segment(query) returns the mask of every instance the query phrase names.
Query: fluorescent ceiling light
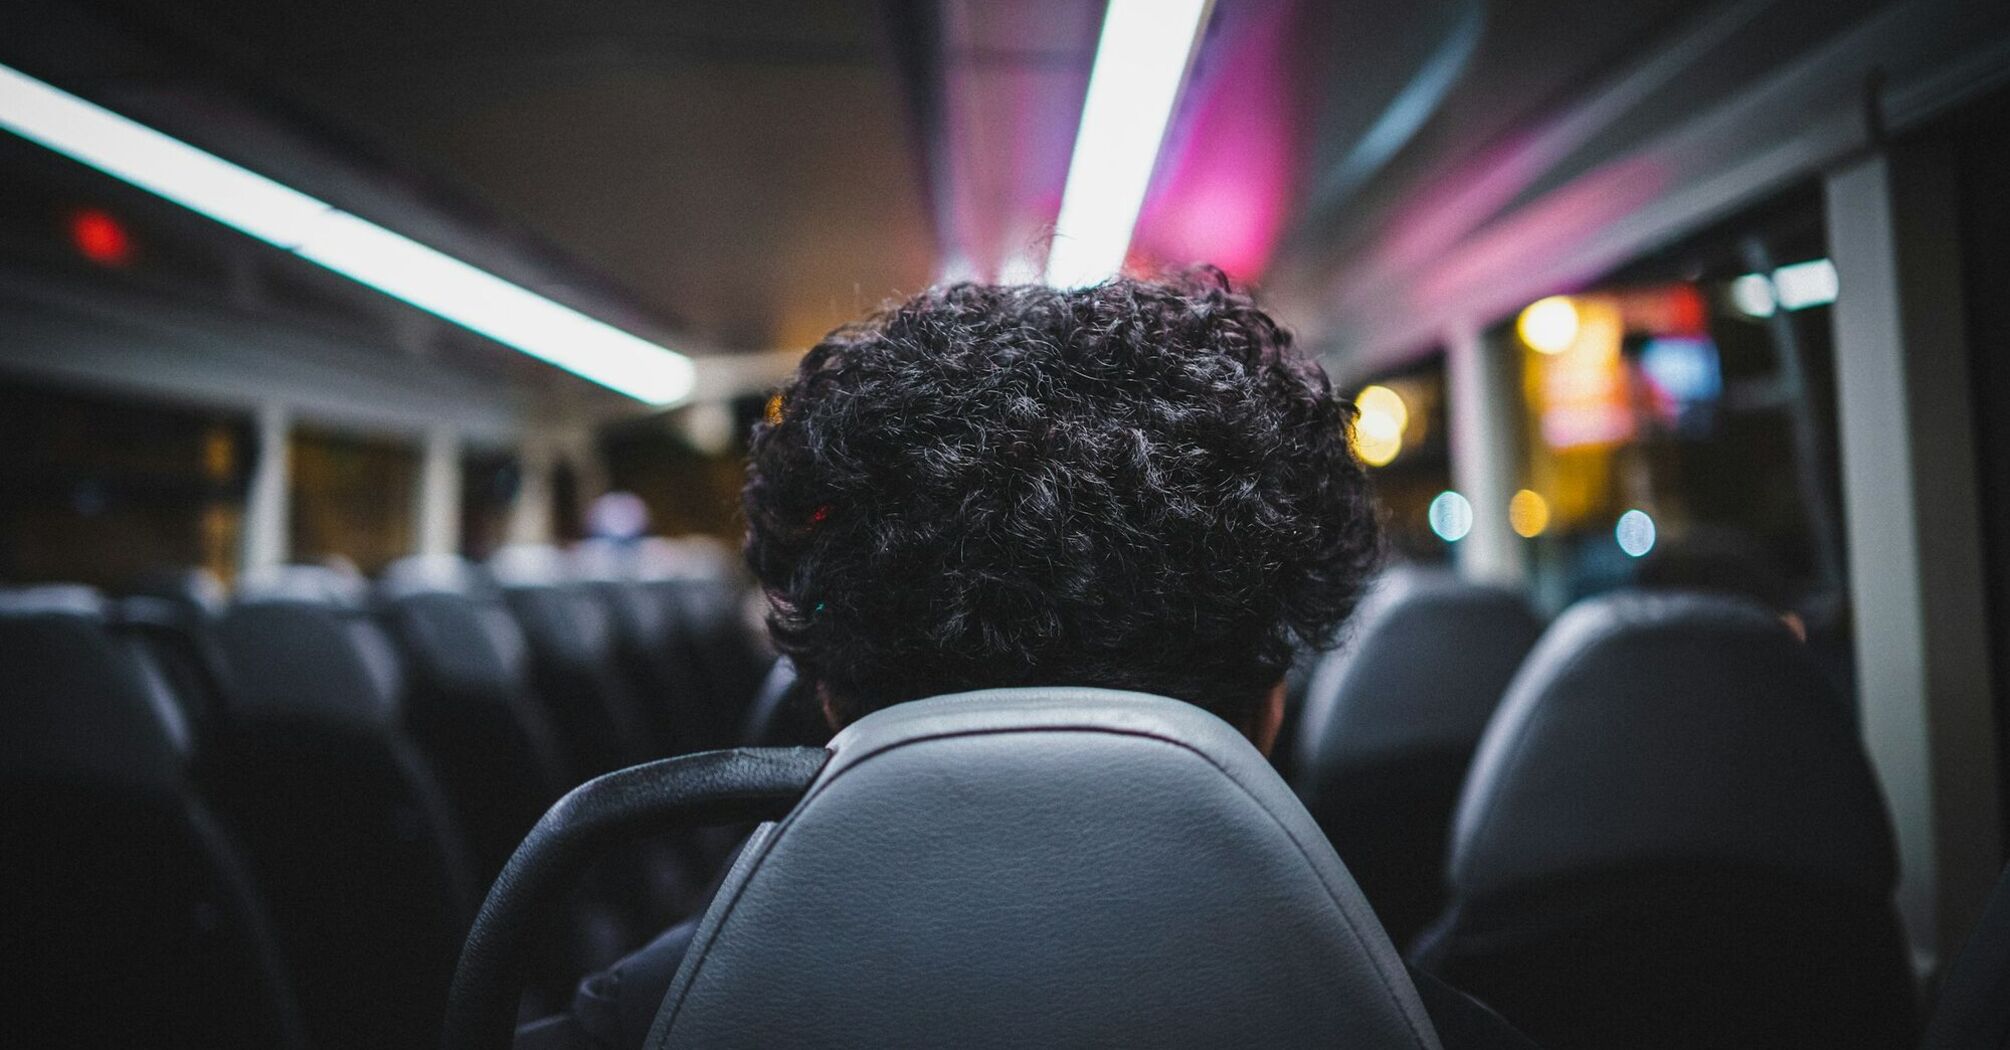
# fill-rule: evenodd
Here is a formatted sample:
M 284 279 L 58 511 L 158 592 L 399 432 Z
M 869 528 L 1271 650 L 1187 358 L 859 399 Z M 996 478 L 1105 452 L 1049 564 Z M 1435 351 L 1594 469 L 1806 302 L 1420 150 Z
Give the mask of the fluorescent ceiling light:
M 1076 288 L 1104 280 L 1120 270 L 1189 61 L 1205 23 L 1211 0 L 1110 0 L 1101 33 L 1048 262 L 1047 283 Z
M 661 405 L 684 399 L 695 384 L 690 358 L 616 328 L 443 253 L 0 64 L 0 127 L 287 251 L 570 372 L 644 402 Z

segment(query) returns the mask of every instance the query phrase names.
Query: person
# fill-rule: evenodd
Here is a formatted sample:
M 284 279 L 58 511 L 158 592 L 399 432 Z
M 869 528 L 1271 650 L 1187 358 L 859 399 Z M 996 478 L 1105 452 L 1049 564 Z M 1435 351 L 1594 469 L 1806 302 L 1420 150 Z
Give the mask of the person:
M 1352 407 L 1276 322 L 1214 269 L 1153 281 L 1119 278 L 1085 289 L 962 284 L 926 291 L 834 332 L 810 351 L 755 429 L 744 496 L 747 562 L 767 595 L 770 634 L 836 728 L 893 703 L 981 688 L 1063 684 L 1136 690 L 1190 701 L 1229 721 L 1267 752 L 1279 732 L 1286 670 L 1297 647 L 1328 645 L 1378 564 L 1382 543 L 1369 481 L 1351 446 Z M 639 1047 L 696 927 L 687 922 L 581 987 L 570 1011 L 520 1030 L 518 1047 Z M 1451 1047 L 1528 1045 L 1479 1005 L 1423 977 L 1419 985 Z

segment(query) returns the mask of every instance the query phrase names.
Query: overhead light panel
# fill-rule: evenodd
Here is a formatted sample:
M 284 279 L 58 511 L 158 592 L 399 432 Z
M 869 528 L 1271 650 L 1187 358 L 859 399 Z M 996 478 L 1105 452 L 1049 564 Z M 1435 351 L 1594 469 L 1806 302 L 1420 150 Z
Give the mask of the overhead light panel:
M 612 326 L 446 254 L 0 64 L 0 127 L 94 168 L 560 368 L 644 402 L 663 406 L 689 396 L 696 378 L 690 358 Z
M 1110 0 L 1100 37 L 1048 261 L 1047 284 L 1078 288 L 1105 280 L 1121 269 L 1189 61 L 1206 22 L 1211 0 Z

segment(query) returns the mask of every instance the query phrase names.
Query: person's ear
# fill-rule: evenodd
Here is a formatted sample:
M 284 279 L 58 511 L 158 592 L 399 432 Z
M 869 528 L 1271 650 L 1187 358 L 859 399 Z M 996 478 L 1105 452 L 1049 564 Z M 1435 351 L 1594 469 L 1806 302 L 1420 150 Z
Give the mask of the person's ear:
M 826 723 L 833 732 L 841 731 L 845 725 L 845 721 L 839 715 L 837 707 L 828 689 L 820 682 L 815 690 L 820 710 Z
M 1286 680 L 1280 679 L 1269 691 L 1253 714 L 1252 724 L 1245 728 L 1245 732 L 1261 753 L 1268 758 L 1274 748 L 1284 718 L 1285 706 Z

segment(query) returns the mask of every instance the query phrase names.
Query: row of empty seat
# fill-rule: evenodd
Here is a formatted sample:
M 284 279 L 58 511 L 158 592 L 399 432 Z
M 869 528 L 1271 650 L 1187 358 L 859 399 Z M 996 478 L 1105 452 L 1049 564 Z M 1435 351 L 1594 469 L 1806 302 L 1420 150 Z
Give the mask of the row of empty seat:
M 481 569 L 447 558 L 395 564 L 374 587 L 326 568 L 294 566 L 247 579 L 228 603 L 201 577 L 161 578 L 139 595 L 110 600 L 82 587 L 25 587 L 0 596 L 10 788 L 40 803 L 10 812 L 10 855 L 37 857 L 35 865 L 10 865 L 12 900 L 33 902 L 31 935 L 6 953 L 37 1005 L 29 1029 L 75 1044 L 388 1046 L 432 1043 L 461 939 L 487 884 L 531 824 L 562 791 L 596 774 L 641 760 L 734 742 L 765 662 L 739 625 L 735 591 L 722 577 L 654 566 L 637 551 L 575 553 L 513 549 Z M 600 866 L 556 944 L 543 984 L 549 997 L 697 906 L 720 849 L 686 838 L 641 844 Z
M 433 1042 L 459 944 L 483 889 L 557 795 L 592 775 L 654 757 L 733 744 L 822 744 L 828 734 L 786 662 L 770 664 L 741 626 L 734 589 L 716 574 L 665 570 L 636 551 L 518 549 L 479 568 L 452 558 L 411 558 L 372 583 L 298 566 L 246 580 L 228 602 L 200 577 L 178 576 L 121 599 L 62 585 L 0 592 L 0 704 L 4 704 L 9 897 L 19 915 L 6 976 L 33 1003 L 26 1029 L 72 1045 L 415 1046 Z M 1320 659 L 1290 717 L 1292 745 L 1276 758 L 1410 963 L 1477 995 L 1546 1047 L 1910 1046 L 1919 1017 L 1908 957 L 1890 900 L 1896 873 L 1888 819 L 1843 699 L 1772 612 L 1735 598 L 1687 593 L 1620 592 L 1580 603 L 1547 627 L 1516 594 L 1417 570 L 1393 570 L 1363 605 L 1342 647 Z M 731 839 L 685 833 L 639 842 L 596 867 L 538 953 L 533 1007 L 549 1008 L 573 979 L 701 906 Z
M 1731 596 L 1624 591 L 1579 603 L 1546 629 L 1516 594 L 1428 573 L 1399 570 L 1365 601 L 1347 645 L 1325 659 L 1307 687 L 1292 763 L 1296 787 L 1411 960 L 1486 1001 L 1547 1047 L 1909 1046 L 1916 1014 L 1909 958 L 1892 903 L 1897 864 L 1883 802 L 1843 701 L 1774 613 Z

